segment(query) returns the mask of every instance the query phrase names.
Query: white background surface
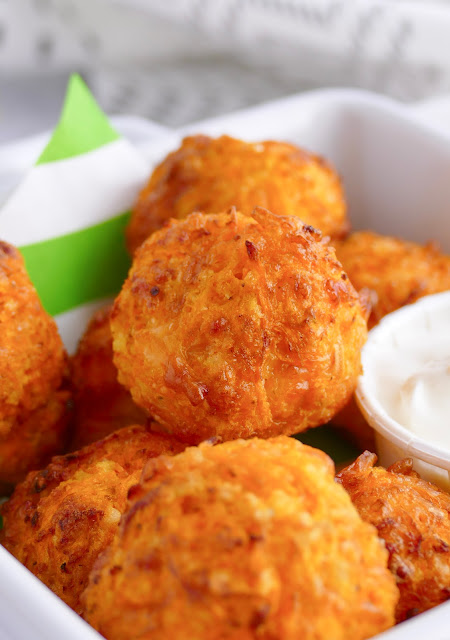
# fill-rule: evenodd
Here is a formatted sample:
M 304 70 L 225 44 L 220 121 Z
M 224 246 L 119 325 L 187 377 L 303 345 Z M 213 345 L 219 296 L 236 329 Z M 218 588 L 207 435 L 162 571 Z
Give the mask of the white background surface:
M 412 101 L 450 93 L 450 2 L 445 0 L 88 0 L 12 0 L 0 3 L 0 143 L 37 132 L 52 126 L 58 114 L 68 73 L 75 70 L 82 72 L 107 112 L 140 115 L 170 126 L 178 126 L 285 95 L 324 86 L 348 86 L 374 90 L 401 100 Z

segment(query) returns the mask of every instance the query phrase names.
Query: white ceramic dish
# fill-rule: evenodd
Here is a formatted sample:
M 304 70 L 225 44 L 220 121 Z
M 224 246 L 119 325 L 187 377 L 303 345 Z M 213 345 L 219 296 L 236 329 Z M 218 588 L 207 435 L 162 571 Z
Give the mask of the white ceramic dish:
M 352 223 L 355 228 L 370 228 L 382 233 L 397 234 L 409 239 L 422 242 L 437 237 L 445 250 L 450 251 L 449 203 L 450 199 L 450 133 L 438 131 L 435 125 L 424 124 L 413 109 L 404 107 L 390 100 L 362 92 L 346 90 L 332 90 L 300 95 L 224 117 L 194 124 L 179 131 L 160 136 L 139 145 L 151 167 L 179 144 L 181 138 L 190 133 L 228 134 L 251 140 L 272 138 L 290 140 L 325 156 L 334 163 L 344 180 Z M 100 637 L 0 547 L 0 640 L 79 640 L 93 640 Z M 429 640 L 442 640 L 450 638 L 450 603 L 446 603 L 377 637 L 383 640 L 421 640 L 426 635 Z

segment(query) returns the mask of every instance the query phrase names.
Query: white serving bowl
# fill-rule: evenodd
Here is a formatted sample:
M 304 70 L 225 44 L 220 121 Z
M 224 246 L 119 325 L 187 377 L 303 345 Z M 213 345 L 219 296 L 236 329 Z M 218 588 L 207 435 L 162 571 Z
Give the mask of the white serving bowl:
M 450 252 L 449 204 L 450 200 L 450 131 L 437 130 L 435 124 L 423 123 L 417 110 L 369 93 L 351 90 L 328 90 L 299 95 L 230 115 L 192 125 L 181 130 L 142 140 L 138 145 L 148 162 L 149 171 L 170 151 L 177 147 L 184 135 L 199 133 L 214 135 L 227 134 L 249 140 L 277 139 L 291 141 L 325 156 L 336 166 L 344 181 L 352 224 L 355 229 L 369 228 L 380 233 L 396 235 L 422 243 L 433 238 L 438 239 L 445 251 Z M 0 548 L 0 640 L 59 640 L 63 638 L 86 640 L 100 637 L 53 594 L 2 548 Z M 426 635 L 428 640 L 449 639 L 450 602 L 400 625 L 376 637 L 386 640 L 421 640 Z M 19 169 L 29 161 L 21 156 L 16 159 Z M 30 157 L 36 151 L 28 149 Z

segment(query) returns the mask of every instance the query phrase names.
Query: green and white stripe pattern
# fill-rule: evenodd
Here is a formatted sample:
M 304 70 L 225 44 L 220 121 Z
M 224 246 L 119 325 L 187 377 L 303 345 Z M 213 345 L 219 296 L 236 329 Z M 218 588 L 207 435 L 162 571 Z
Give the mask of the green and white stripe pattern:
M 74 75 L 70 81 L 60 121 L 36 165 L 31 170 L 0 212 L 0 238 L 19 247 L 24 256 L 29 274 L 47 311 L 54 315 L 69 351 L 73 349 L 92 311 L 119 290 L 129 268 L 129 257 L 125 248 L 123 232 L 130 208 L 148 174 L 147 165 L 136 150 L 116 133 L 80 78 Z

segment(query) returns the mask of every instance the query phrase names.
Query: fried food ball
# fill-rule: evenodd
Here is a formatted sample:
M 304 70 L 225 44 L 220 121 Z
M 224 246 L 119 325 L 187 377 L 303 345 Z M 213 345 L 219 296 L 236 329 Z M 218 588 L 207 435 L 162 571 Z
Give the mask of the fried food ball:
M 282 436 L 269 440 L 233 441 L 213 447 L 206 442 L 171 459 L 162 457 L 146 465 L 140 485 L 130 489 L 130 507 L 122 520 L 118 534 L 110 547 L 96 563 L 83 598 L 86 620 L 109 640 L 125 640 L 133 628 L 133 637 L 151 640 L 178 639 L 241 640 L 282 638 L 286 640 L 357 639 L 367 638 L 392 625 L 394 609 L 398 596 L 395 581 L 386 568 L 387 554 L 374 529 L 361 521 L 348 496 L 334 481 L 332 461 L 322 452 Z
M 258 207 L 249 217 L 232 209 L 228 213 L 207 215 L 194 214 L 153 234 L 137 253 L 127 281 L 115 303 L 111 318 L 115 364 L 119 372 L 119 381 L 130 390 L 135 402 L 146 409 L 165 428 L 187 442 L 196 444 L 213 436 L 230 439 L 295 433 L 328 421 L 349 399 L 360 371 L 360 349 L 366 338 L 366 312 L 331 248 L 320 240 L 320 233 L 293 217 L 278 217 Z
M 170 455 L 180 452 L 184 447 L 174 439 L 150 431 L 150 427 L 138 426 L 129 426 L 77 452 L 53 458 L 52 462 L 42 471 L 29 473 L 25 481 L 17 486 L 10 500 L 2 506 L 3 528 L 0 534 L 0 542 L 21 562 L 71 607 L 76 611 L 80 611 L 79 597 L 86 585 L 91 568 L 98 554 L 109 545 L 116 531 L 121 516 L 126 506 L 128 489 L 137 482 L 145 462 L 150 458 L 161 454 Z
M 22 256 L 13 246 L 0 241 L 0 483 L 3 487 L 9 483 L 14 483 L 21 479 L 30 468 L 47 462 L 50 456 L 63 448 L 68 417 L 67 404 L 71 394 L 62 387 L 68 370 L 66 354 L 55 323 L 42 307 L 36 292 L 28 277 Z
M 442 292 L 450 289 L 450 256 L 442 254 L 433 242 L 424 246 L 392 237 L 380 235 L 369 231 L 360 231 L 352 234 L 341 242 L 335 242 L 336 254 L 356 289 L 367 288 L 375 293 L 374 302 L 369 321 L 369 328 L 373 327 L 387 314 L 426 295 Z
M 399 622 L 446 601 L 450 596 L 450 495 L 432 484 L 423 480 L 412 469 L 412 460 L 408 458 L 398 462 L 387 469 L 374 466 L 377 459 L 376 455 L 367 451 L 352 464 L 338 474 L 337 479 L 347 491 L 363 520 L 375 526 L 389 553 L 389 568 L 396 578 L 400 596 L 396 611 L 396 620 Z
M 286 142 L 272 142 L 248 143 L 226 136 L 215 139 L 199 135 L 184 139 L 180 148 L 171 154 L 156 168 L 134 207 L 126 234 L 128 247 L 131 253 L 151 234 L 171 218 L 182 219 L 194 211 L 220 212 L 232 206 L 249 215 L 256 205 L 264 207 L 279 215 L 293 215 L 321 230 L 323 234 L 338 238 L 345 236 L 349 229 L 344 196 L 339 178 L 331 166 L 323 159 Z
M 75 450 L 90 443 L 94 442 L 123 427 L 134 424 L 144 424 L 149 416 L 134 403 L 129 392 L 117 381 L 117 370 L 113 362 L 112 337 L 109 324 L 110 306 L 95 312 L 80 342 L 76 354 L 71 358 L 72 383 L 74 398 L 74 417 L 71 449 Z

